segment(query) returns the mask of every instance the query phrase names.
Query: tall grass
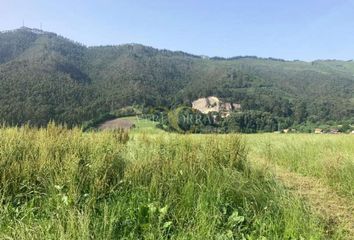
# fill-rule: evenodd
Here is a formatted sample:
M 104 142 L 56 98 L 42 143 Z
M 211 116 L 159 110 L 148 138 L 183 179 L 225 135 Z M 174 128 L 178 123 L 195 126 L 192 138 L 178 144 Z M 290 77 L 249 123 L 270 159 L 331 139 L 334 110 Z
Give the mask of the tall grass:
M 319 178 L 324 182 L 339 192 L 353 199 L 354 201 L 354 136 L 350 135 L 324 135 L 302 134 L 260 134 L 256 135 L 247 135 L 247 141 L 251 149 L 252 157 L 262 157 L 288 168 L 288 169 L 302 174 Z
M 243 140 L 237 135 L 219 136 L 185 136 L 170 134 L 135 134 L 129 138 L 124 132 L 83 133 L 80 129 L 67 130 L 63 127 L 52 124 L 43 129 L 33 129 L 28 127 L 0 129 L 0 235 L 0 239 L 267 239 L 322 239 L 328 237 L 322 222 L 310 213 L 300 200 L 290 195 L 267 174 L 250 167 L 247 160 L 247 152 Z

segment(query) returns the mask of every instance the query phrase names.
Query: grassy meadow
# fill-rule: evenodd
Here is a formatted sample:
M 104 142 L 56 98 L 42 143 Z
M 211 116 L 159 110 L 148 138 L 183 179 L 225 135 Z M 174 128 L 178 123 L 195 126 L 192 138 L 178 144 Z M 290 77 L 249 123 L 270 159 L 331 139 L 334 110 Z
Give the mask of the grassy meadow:
M 0 127 L 0 235 L 0 239 L 199 239 L 343 239 L 342 230 L 335 228 L 329 231 L 328 222 L 312 212 L 305 202 L 290 192 L 269 173 L 263 169 L 255 167 L 250 163 L 257 157 L 262 157 L 295 171 L 325 179 L 329 170 L 320 161 L 330 161 L 330 156 L 335 156 L 336 167 L 327 183 L 350 197 L 353 193 L 350 184 L 338 175 L 344 174 L 349 182 L 354 177 L 344 167 L 353 167 L 353 137 L 330 136 L 294 135 L 180 135 L 143 130 L 144 122 L 129 134 L 120 131 L 108 132 L 84 132 L 78 128 L 69 130 L 64 127 L 51 124 L 46 128 L 36 129 L 27 127 L 15 128 Z
M 299 173 L 303 175 L 317 178 L 335 190 L 340 194 L 352 199 L 354 203 L 354 135 L 341 134 L 337 135 L 295 134 L 256 134 L 252 135 L 246 135 L 247 141 L 247 145 L 250 149 L 250 158 L 257 159 L 262 158 L 268 161 L 284 167 L 290 171 Z

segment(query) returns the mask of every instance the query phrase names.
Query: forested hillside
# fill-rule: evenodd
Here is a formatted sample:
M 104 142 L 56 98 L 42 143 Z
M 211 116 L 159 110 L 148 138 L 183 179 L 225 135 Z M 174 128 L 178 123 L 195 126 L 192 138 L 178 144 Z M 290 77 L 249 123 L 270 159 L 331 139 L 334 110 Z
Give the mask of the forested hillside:
M 215 58 L 204 58 L 186 53 L 161 50 L 136 44 L 113 46 L 87 47 L 52 33 L 26 28 L 0 33 L 0 119 L 12 124 L 21 124 L 27 122 L 40 126 L 51 120 L 73 124 L 77 124 L 117 109 L 135 104 L 148 107 L 159 107 L 174 108 L 180 105 L 190 105 L 196 98 L 214 95 L 228 101 L 241 103 L 243 111 L 254 111 L 274 117 L 283 118 L 295 125 L 306 121 L 321 123 L 330 121 L 341 122 L 354 122 L 354 61 L 317 61 L 313 62 L 287 61 L 276 59 L 263 59 L 255 57 Z

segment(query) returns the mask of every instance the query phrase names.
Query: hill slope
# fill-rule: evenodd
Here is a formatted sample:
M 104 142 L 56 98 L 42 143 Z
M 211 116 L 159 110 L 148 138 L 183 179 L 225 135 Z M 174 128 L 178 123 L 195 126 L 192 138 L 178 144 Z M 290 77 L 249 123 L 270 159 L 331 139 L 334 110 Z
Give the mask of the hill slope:
M 354 115 L 354 62 L 334 61 L 317 61 L 309 63 L 298 61 L 286 61 L 274 59 L 262 59 L 254 57 L 238 57 L 229 59 L 217 58 L 206 59 L 190 54 L 165 50 L 159 50 L 141 45 L 131 44 L 116 46 L 87 47 L 52 33 L 26 28 L 0 33 L 0 119 L 17 125 L 29 121 L 35 124 L 44 124 L 52 119 L 58 121 L 73 124 L 88 120 L 96 116 L 128 105 L 137 104 L 148 106 L 161 106 L 168 107 L 191 103 L 196 98 L 215 95 L 231 102 L 240 102 L 244 110 L 256 110 L 270 113 L 276 116 L 290 118 L 299 123 L 309 120 L 318 122 L 350 120 Z

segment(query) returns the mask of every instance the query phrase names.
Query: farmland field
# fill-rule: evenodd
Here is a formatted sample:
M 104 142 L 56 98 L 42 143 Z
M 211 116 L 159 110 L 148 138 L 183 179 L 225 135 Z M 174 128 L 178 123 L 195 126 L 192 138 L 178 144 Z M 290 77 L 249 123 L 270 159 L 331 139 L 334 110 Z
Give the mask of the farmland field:
M 313 211 L 330 221 L 343 226 L 348 231 L 350 236 L 354 236 L 354 135 L 325 135 L 303 134 L 256 134 L 254 135 L 245 135 L 249 149 L 249 157 L 254 163 L 263 165 L 270 171 L 289 189 L 297 195 L 301 196 L 312 208 Z
M 251 149 L 252 157 L 257 158 L 262 157 L 268 161 L 282 166 L 291 171 L 299 173 L 303 175 L 317 178 L 334 189 L 340 194 L 352 199 L 354 202 L 354 135 L 325 135 L 303 134 L 292 134 L 288 135 L 284 134 L 280 135 L 276 134 L 256 134 L 254 135 L 247 135 L 248 145 Z
M 0 239 L 350 239 L 352 226 L 343 222 L 352 220 L 349 212 L 353 202 L 353 136 L 278 135 L 272 134 L 241 135 L 180 135 L 155 130 L 152 123 L 144 121 L 128 134 L 120 131 L 83 133 L 80 129 L 69 129 L 51 124 L 46 128 L 34 129 L 29 127 L 0 129 L 0 234 Z M 316 211 L 310 199 L 300 193 L 297 181 L 304 179 L 311 185 L 314 179 L 313 186 L 322 186 L 324 190 L 313 194 L 325 193 L 333 195 L 331 199 L 340 207 L 347 207 L 347 215 L 332 216 Z M 295 178 L 287 183 L 279 172 Z M 273 171 L 278 165 L 283 172 Z

